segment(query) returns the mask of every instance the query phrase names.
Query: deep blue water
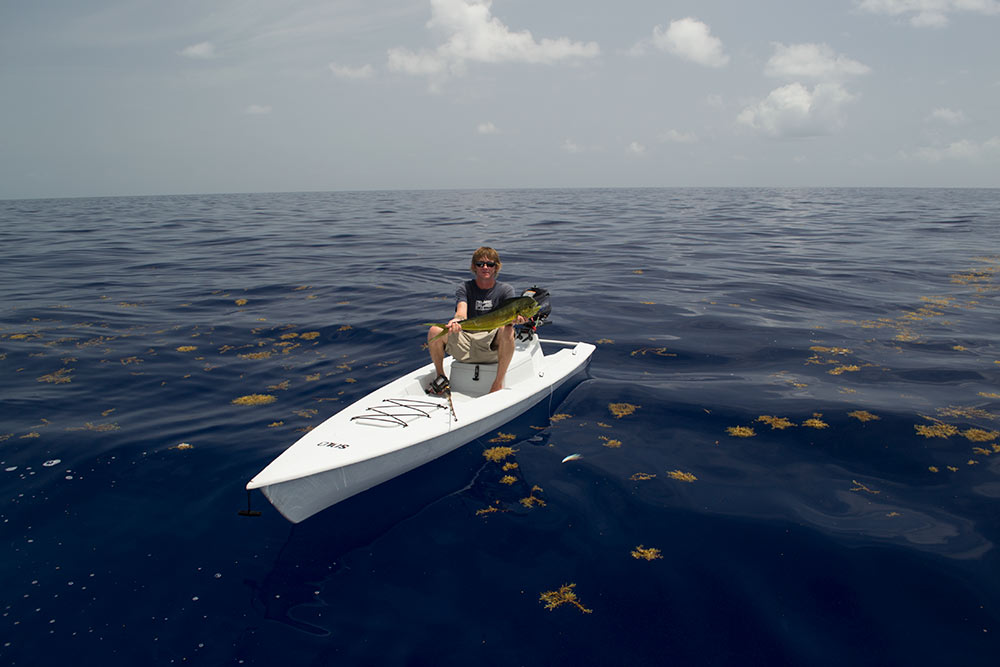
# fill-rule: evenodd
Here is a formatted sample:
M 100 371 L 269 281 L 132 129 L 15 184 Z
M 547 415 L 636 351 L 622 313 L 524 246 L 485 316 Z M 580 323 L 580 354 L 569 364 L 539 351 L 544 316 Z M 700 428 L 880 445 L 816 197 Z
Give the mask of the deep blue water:
M 996 665 L 1000 651 L 1000 439 L 1000 307 L 1000 190 L 760 189 L 615 189 L 278 194 L 0 201 L 0 522 L 2 526 L 0 664 L 489 665 Z M 550 288 L 554 313 L 543 335 L 598 343 L 588 376 L 558 405 L 539 407 L 501 430 L 516 451 L 507 470 L 481 456 L 489 437 L 292 527 L 257 493 L 251 499 L 259 518 L 245 518 L 245 482 L 307 429 L 369 390 L 426 362 L 421 323 L 446 316 L 473 249 L 485 243 L 501 251 L 506 281 Z M 540 596 L 569 583 L 581 604 L 547 609 Z M 231 401 L 253 393 L 275 396 L 268 405 L 240 406 Z M 651 561 L 631 556 L 639 546 L 660 550 Z

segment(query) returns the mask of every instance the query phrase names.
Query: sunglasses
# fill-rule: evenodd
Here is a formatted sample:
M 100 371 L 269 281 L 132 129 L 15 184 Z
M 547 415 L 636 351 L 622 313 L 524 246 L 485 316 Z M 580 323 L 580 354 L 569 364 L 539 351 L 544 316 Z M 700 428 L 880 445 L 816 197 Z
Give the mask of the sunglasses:
M 492 268 L 496 266 L 496 262 L 490 261 L 481 261 L 479 262 L 475 262 L 475 266 L 480 267 L 487 267 Z

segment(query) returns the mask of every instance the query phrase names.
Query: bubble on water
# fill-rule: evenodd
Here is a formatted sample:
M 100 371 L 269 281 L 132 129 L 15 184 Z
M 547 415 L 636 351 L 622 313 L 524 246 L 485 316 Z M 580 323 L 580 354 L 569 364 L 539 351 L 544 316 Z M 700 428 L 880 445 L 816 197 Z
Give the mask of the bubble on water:
M 52 459 L 46 461 L 41 465 L 44 467 L 52 467 L 57 465 L 61 463 L 61 459 Z
M 5 470 L 7 472 L 12 472 L 17 470 L 17 466 L 6 467 Z

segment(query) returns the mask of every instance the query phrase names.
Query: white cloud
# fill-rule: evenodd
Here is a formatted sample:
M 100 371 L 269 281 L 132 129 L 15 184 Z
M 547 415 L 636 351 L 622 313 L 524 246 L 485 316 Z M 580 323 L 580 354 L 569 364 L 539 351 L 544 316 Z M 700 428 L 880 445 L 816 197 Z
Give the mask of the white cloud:
M 857 4 L 861 9 L 871 13 L 895 16 L 909 15 L 911 25 L 918 27 L 943 27 L 947 25 L 949 14 L 960 12 L 969 12 L 987 15 L 1000 14 L 1000 1 L 996 0 L 858 0 Z
M 687 60 L 709 67 L 722 67 L 729 63 L 729 56 L 725 53 L 721 40 L 711 35 L 709 26 L 694 18 L 690 17 L 672 21 L 666 30 L 659 26 L 654 27 L 652 42 L 655 47 Z
M 460 74 L 469 62 L 497 64 L 508 63 L 549 64 L 561 61 L 596 57 L 601 51 L 595 42 L 582 43 L 564 38 L 536 40 L 528 30 L 514 32 L 491 14 L 492 0 L 431 0 L 432 17 L 426 26 L 447 35 L 446 40 L 434 50 L 415 52 L 402 48 L 391 48 L 388 53 L 388 66 L 392 70 L 414 75 Z
M 821 81 L 840 80 L 851 76 L 864 75 L 870 71 L 869 67 L 845 56 L 835 54 L 831 47 L 825 44 L 804 43 L 787 45 L 780 43 L 772 43 L 774 52 L 765 67 L 764 73 L 769 76 L 791 80 L 802 78 Z
M 205 41 L 197 44 L 191 45 L 178 52 L 182 56 L 195 59 L 210 59 L 216 57 L 215 48 L 212 42 Z
M 265 105 L 251 104 L 244 109 L 244 113 L 251 115 L 265 115 L 270 114 L 272 110 L 272 106 Z
M 374 75 L 374 70 L 372 66 L 368 64 L 361 66 L 340 65 L 335 63 L 330 63 L 329 68 L 334 75 L 339 78 L 353 80 L 358 80 L 370 78 Z
M 931 121 L 935 121 L 944 123 L 948 125 L 956 126 L 964 124 L 966 120 L 965 114 L 959 110 L 954 110 L 947 108 L 936 108 L 928 116 L 926 120 Z
M 642 144 L 636 141 L 632 141 L 626 149 L 629 154 L 639 156 L 644 155 L 646 151 L 646 147 Z
M 665 142 L 674 143 L 680 143 L 684 144 L 698 142 L 698 137 L 694 134 L 681 132 L 675 129 L 671 129 L 660 136 L 660 139 Z
M 584 148 L 577 144 L 571 139 L 567 138 L 564 141 L 561 147 L 565 152 L 572 154 L 578 154 L 584 152 Z
M 855 98 L 838 83 L 819 83 L 811 90 L 800 83 L 792 83 L 774 90 L 761 102 L 744 108 L 737 118 L 737 122 L 769 137 L 780 138 L 819 136 L 833 133 L 843 124 L 842 109 Z
M 498 134 L 499 130 L 493 122 L 488 121 L 480 123 L 477 127 L 477 131 L 479 134 L 486 135 Z
M 986 141 L 979 143 L 965 139 L 953 142 L 944 147 L 923 147 L 918 149 L 911 155 L 904 155 L 904 157 L 912 157 L 925 162 L 934 163 L 945 161 L 970 161 L 980 159 L 1000 158 L 1000 137 L 994 137 Z

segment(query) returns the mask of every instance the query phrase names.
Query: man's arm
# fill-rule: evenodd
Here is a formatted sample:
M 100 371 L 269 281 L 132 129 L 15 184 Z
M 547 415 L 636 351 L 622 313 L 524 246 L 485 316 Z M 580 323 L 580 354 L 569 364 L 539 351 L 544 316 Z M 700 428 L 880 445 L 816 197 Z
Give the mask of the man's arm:
M 461 326 L 460 321 L 467 319 L 468 305 L 467 301 L 459 301 L 456 307 L 455 316 L 448 323 L 448 330 L 452 333 L 456 333 L 461 330 Z

